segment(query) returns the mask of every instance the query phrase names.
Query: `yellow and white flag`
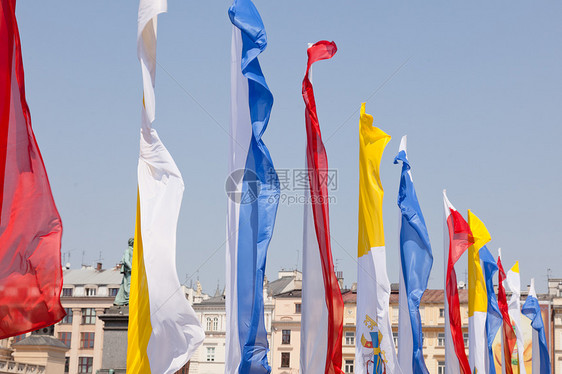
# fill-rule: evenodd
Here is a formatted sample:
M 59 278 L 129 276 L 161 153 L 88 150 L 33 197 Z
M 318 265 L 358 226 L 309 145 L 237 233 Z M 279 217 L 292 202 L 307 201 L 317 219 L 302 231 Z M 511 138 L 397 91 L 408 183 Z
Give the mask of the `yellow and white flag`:
M 468 223 L 474 240 L 472 245 L 469 247 L 468 266 L 469 311 L 469 361 L 471 372 L 476 373 L 487 373 L 487 367 L 488 347 L 486 329 L 487 305 L 487 293 L 485 280 L 480 260 L 479 250 L 487 243 L 491 240 L 491 236 L 482 221 L 468 209 Z
M 359 167 L 360 171 L 359 194 L 358 274 L 357 283 L 356 361 L 355 372 L 359 374 L 375 373 L 402 374 L 397 358 L 389 316 L 390 283 L 388 277 L 386 267 L 386 256 L 382 210 L 383 197 L 384 193 L 380 178 L 380 163 L 384 149 L 390 140 L 390 136 L 380 129 L 373 126 L 373 117 L 365 112 L 365 103 L 361 105 L 359 134 L 360 146 Z
M 143 80 L 143 99 L 140 153 L 138 167 L 138 195 L 129 312 L 127 373 L 146 373 L 163 374 L 174 373 L 184 366 L 204 339 L 204 332 L 196 315 L 183 293 L 177 274 L 175 257 L 176 253 L 176 235 L 177 223 L 184 187 L 182 176 L 171 156 L 152 127 L 155 116 L 155 100 L 154 87 L 156 64 L 157 15 L 167 10 L 167 0 L 140 0 L 138 19 L 138 55 L 141 65 Z

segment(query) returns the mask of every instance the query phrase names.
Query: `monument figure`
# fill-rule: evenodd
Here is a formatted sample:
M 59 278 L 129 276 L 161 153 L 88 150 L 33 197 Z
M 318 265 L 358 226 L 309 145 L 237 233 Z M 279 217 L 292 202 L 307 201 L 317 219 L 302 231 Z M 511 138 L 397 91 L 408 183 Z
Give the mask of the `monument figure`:
M 121 262 L 121 269 L 120 271 L 123 275 L 122 281 L 118 292 L 116 296 L 114 301 L 114 305 L 118 306 L 122 306 L 129 305 L 129 297 L 131 276 L 132 262 L 134 239 L 129 237 L 128 244 L 128 248 L 124 252 Z

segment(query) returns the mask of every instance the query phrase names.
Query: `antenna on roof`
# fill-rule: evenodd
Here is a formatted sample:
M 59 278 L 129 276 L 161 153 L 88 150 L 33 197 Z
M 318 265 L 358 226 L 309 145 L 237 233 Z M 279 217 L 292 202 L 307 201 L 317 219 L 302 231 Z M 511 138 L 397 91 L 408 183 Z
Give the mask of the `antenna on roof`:
M 70 249 L 72 250 L 67 250 L 63 252 L 62 253 L 62 259 L 63 265 L 65 264 L 69 264 L 70 262 L 71 256 L 71 252 L 77 249 Z
M 297 258 L 295 270 L 297 270 L 298 272 L 299 268 L 300 252 L 297 248 L 296 253 L 297 251 Z
M 84 266 L 85 266 L 85 262 L 84 260 L 85 256 L 85 252 L 83 249 L 82 254 L 82 258 L 81 265 Z
M 336 271 L 338 270 L 341 259 L 337 258 L 335 259 L 335 263 L 334 270 Z

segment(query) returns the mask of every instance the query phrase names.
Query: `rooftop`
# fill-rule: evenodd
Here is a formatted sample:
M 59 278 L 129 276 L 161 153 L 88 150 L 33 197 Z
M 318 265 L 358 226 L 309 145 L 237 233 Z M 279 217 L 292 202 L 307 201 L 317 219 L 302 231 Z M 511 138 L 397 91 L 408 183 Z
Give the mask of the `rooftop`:
M 207 305 L 224 305 L 225 303 L 225 295 L 220 295 L 218 296 L 210 297 L 209 299 L 203 300 L 197 305 L 200 305 L 204 306 Z
M 22 340 L 13 344 L 14 347 L 23 346 L 49 346 L 67 349 L 69 348 L 60 340 L 48 335 L 37 335 L 31 334 Z
M 297 290 L 293 290 L 281 293 L 276 295 L 277 298 L 302 298 L 302 290 L 298 289 Z
M 84 267 L 80 269 L 63 269 L 63 285 L 121 285 L 122 275 L 119 269 L 114 268 L 98 270 L 92 267 Z
M 275 296 L 284 292 L 285 292 L 287 287 L 294 281 L 294 277 L 292 276 L 283 276 L 281 278 L 271 282 L 267 285 L 268 290 L 268 294 L 271 295 Z

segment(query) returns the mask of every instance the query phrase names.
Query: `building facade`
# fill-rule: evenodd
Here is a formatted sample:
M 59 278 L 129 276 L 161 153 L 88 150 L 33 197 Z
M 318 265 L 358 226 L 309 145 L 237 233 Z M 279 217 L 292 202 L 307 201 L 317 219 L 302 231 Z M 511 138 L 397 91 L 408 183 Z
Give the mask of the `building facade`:
M 100 263 L 96 268 L 92 267 L 83 267 L 79 269 L 64 269 L 63 274 L 63 288 L 61 298 L 61 302 L 67 314 L 63 320 L 55 326 L 55 336 L 70 348 L 66 355 L 65 373 L 95 373 L 101 368 L 103 345 L 103 322 L 97 317 L 104 313 L 106 309 L 112 306 L 120 286 L 122 275 L 117 267 L 103 270 Z
M 271 358 L 269 362 L 272 369 L 272 374 L 294 374 L 298 373 L 299 367 L 301 312 L 301 306 L 302 292 L 299 288 L 295 290 L 291 290 L 275 295 L 274 300 L 274 310 L 272 324 L 272 336 L 270 346 L 270 354 Z
M 270 363 L 273 374 L 299 374 L 300 347 L 300 309 L 302 293 L 300 289 L 290 291 L 274 296 L 274 309 L 272 326 L 271 355 Z M 430 373 L 444 374 L 444 325 L 445 321 L 443 301 L 444 294 L 443 290 L 427 290 L 422 299 L 420 310 L 423 326 L 423 348 L 427 366 Z M 342 345 L 342 370 L 347 374 L 355 373 L 355 348 L 356 340 L 361 338 L 355 336 L 356 324 L 356 304 L 357 296 L 355 286 L 350 290 L 342 290 L 344 306 Z M 393 330 L 393 340 L 396 348 L 398 333 L 398 291 L 391 292 L 389 313 Z M 468 346 L 468 290 L 460 289 L 459 293 L 461 308 L 461 314 L 465 345 Z
M 217 290 L 213 297 L 198 302 L 194 300 L 193 308 L 197 314 L 204 329 L 206 337 L 203 343 L 198 349 L 190 361 L 190 374 L 224 374 L 226 351 L 226 297 L 224 291 Z M 275 367 L 280 364 L 274 355 L 276 352 L 270 348 L 277 345 L 278 334 L 274 327 L 276 321 L 274 312 L 277 308 L 275 302 L 278 298 L 277 296 L 302 287 L 302 274 L 295 270 L 283 271 L 278 272 L 278 279 L 271 282 L 264 280 L 264 321 L 270 350 L 268 354 L 268 361 L 275 374 Z M 297 329 L 300 334 L 300 318 Z M 300 340 L 299 335 L 295 340 Z
M 54 327 L 54 336 L 68 346 L 64 373 L 96 373 L 101 367 L 103 347 L 103 322 L 98 317 L 111 307 L 123 277 L 117 268 L 105 270 L 99 267 L 83 267 L 77 270 L 65 269 L 61 302 L 67 313 L 66 317 Z M 268 361 L 274 374 L 299 374 L 300 360 L 302 277 L 300 271 L 279 271 L 278 280 L 264 283 L 265 323 L 269 345 Z M 196 289 L 184 287 L 186 298 L 192 303 L 206 334 L 205 340 L 191 359 L 188 372 L 192 374 L 224 374 L 226 352 L 226 321 L 225 294 L 218 289 L 213 297 L 203 294 L 201 284 L 197 282 Z M 445 357 L 445 315 L 443 290 L 430 289 L 425 292 L 420 305 L 420 311 L 423 328 L 423 348 L 426 364 L 430 373 L 443 374 Z M 562 374 L 562 278 L 550 278 L 548 282 L 548 293 L 538 295 L 543 314 L 552 363 L 552 372 Z M 355 337 L 356 317 L 356 290 L 354 286 L 349 290 L 342 290 L 344 305 L 342 348 L 342 369 L 347 374 L 356 373 L 355 344 L 360 337 Z M 25 339 L 26 334 L 0 341 L 0 372 L 41 372 L 42 367 L 29 363 L 14 361 L 13 344 Z M 390 297 L 389 315 L 393 330 L 392 338 L 396 348 L 398 333 L 398 289 L 394 284 Z M 460 288 L 459 293 L 464 340 L 468 349 L 468 291 Z M 522 303 L 527 293 L 523 292 Z M 181 373 L 187 373 L 187 367 Z
M 552 373 L 562 373 L 562 278 L 550 278 L 548 281 L 548 298 L 552 300 L 550 314 L 549 312 L 551 331 L 553 332 L 546 338 L 549 340 L 549 344 L 551 356 L 552 368 Z
M 196 351 L 190 361 L 189 374 L 223 374 L 225 369 L 226 349 L 226 312 L 225 297 L 224 293 L 217 292 L 214 296 L 198 303 L 192 304 L 194 309 L 200 319 L 200 322 L 205 331 L 205 339 L 203 343 Z M 271 320 L 273 308 L 273 299 L 264 291 L 264 307 L 265 325 L 269 342 L 271 337 Z

